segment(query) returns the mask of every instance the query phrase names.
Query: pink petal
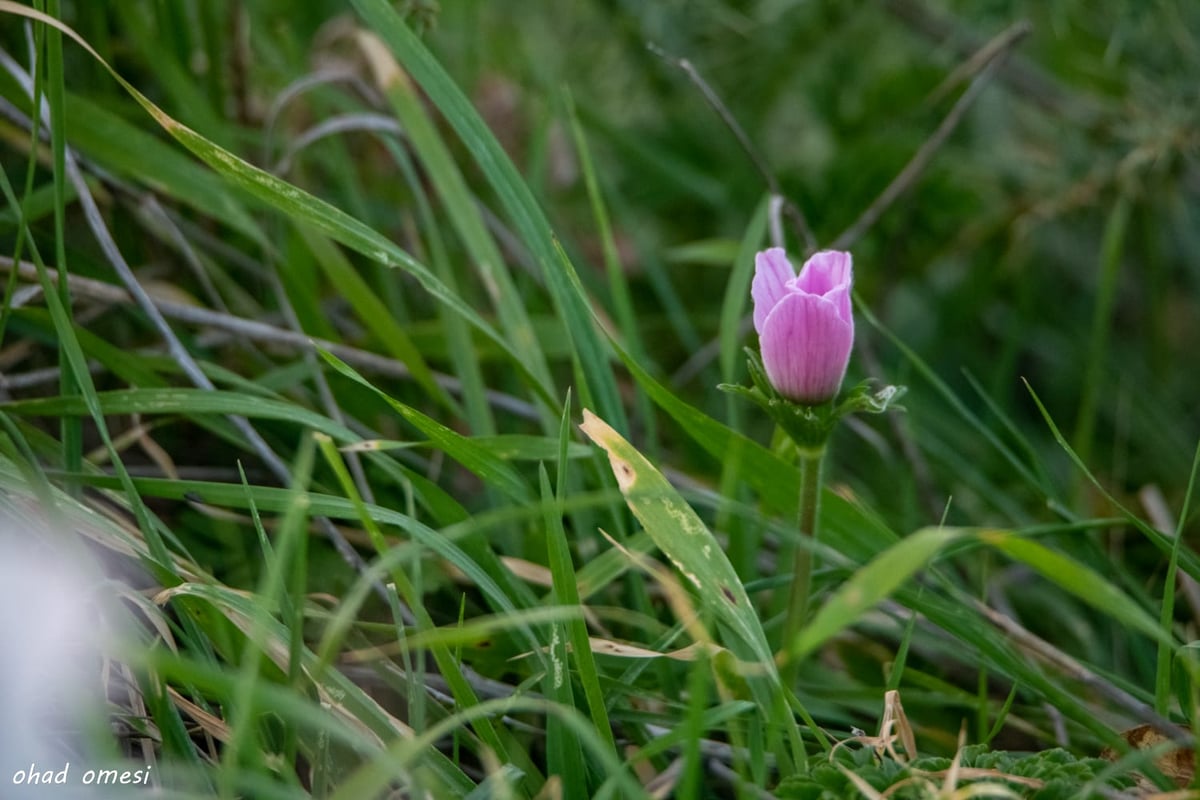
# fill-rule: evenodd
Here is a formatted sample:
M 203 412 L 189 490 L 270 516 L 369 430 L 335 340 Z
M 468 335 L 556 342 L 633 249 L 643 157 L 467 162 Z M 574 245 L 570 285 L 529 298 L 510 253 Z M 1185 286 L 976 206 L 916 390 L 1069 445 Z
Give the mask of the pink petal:
M 795 272 L 783 248 L 771 248 L 757 253 L 755 261 L 755 274 L 752 281 L 751 292 L 753 303 L 753 319 L 756 332 L 762 333 L 764 323 L 769 313 L 789 292 L 788 284 L 795 279 Z
M 760 337 L 763 364 L 769 380 L 780 393 L 791 400 L 811 404 L 819 404 L 835 397 L 844 377 L 853 342 L 853 321 L 844 319 L 833 300 L 818 295 L 792 292 L 774 307 L 765 322 Z
M 841 251 L 822 251 L 813 255 L 804 265 L 799 275 L 792 283 L 792 289 L 806 293 L 824 296 L 833 302 L 842 318 L 849 322 L 852 318 L 850 293 L 853 279 L 852 258 L 850 253 Z

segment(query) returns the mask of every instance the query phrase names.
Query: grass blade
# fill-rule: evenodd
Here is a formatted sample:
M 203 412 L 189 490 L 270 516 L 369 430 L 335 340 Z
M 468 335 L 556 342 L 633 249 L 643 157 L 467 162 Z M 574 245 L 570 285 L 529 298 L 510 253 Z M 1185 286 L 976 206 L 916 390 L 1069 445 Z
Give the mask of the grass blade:
M 824 603 L 810 623 L 802 630 L 790 652 L 791 657 L 800 658 L 808 654 L 842 630 L 856 622 L 864 614 L 888 596 L 919 570 L 924 567 L 946 546 L 965 535 L 963 531 L 943 528 L 926 528 L 907 536 L 854 573 L 842 583 L 836 593 Z
M 731 638 L 727 645 L 736 656 L 752 662 L 754 671 L 765 678 L 766 687 L 758 679 L 747 681 L 759 699 L 765 718 L 784 725 L 797 765 L 804 762 L 803 746 L 793 718 L 781 719 L 787 704 L 786 693 L 760 621 L 741 582 L 719 543 L 698 516 L 650 462 L 602 420 L 585 409 L 582 430 L 593 442 L 606 451 L 615 477 L 629 507 L 658 547 L 675 566 L 700 597 L 704 609 L 716 619 Z M 814 733 L 825 745 L 824 736 L 804 709 L 799 708 Z
M 531 252 L 543 275 L 559 316 L 567 326 L 583 382 L 579 387 L 582 398 L 595 394 L 595 401 L 604 414 L 623 430 L 628 426 L 604 345 L 593 323 L 588 301 L 571 264 L 559 245 L 545 217 L 529 189 L 491 132 L 463 93 L 386 0 L 354 0 L 353 5 L 391 49 L 403 66 L 437 106 L 465 144 L 513 221 L 522 239 Z
M 568 461 L 566 457 L 569 445 L 570 399 L 565 404 L 561 427 L 558 460 L 557 489 L 552 503 L 544 501 L 548 562 L 552 575 L 554 596 L 559 605 L 574 607 L 582 606 L 578 588 L 578 576 L 574 567 L 562 521 L 566 494 Z M 616 754 L 617 748 L 607 713 L 598 669 L 590 647 L 587 625 L 582 619 L 566 622 L 566 635 L 571 647 L 571 659 L 575 664 L 594 726 L 607 746 Z

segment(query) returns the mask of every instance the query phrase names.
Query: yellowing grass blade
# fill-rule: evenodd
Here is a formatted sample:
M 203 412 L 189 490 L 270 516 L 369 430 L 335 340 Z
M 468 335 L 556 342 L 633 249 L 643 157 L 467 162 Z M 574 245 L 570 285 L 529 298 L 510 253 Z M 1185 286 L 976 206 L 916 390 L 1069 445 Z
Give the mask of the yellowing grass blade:
M 788 705 L 798 712 L 820 743 L 828 749 L 828 740 L 809 714 L 784 687 L 760 621 L 734 569 L 712 532 L 662 475 L 638 450 L 599 417 L 585 409 L 581 430 L 596 444 L 607 452 L 614 475 L 630 509 L 656 545 L 695 589 L 704 609 L 719 623 L 727 648 L 744 663 L 743 673 L 764 717 L 772 722 L 772 738 L 782 735 L 788 742 L 775 739 L 771 744 L 785 775 L 805 758 L 804 746 Z
M 705 606 L 736 638 L 741 647 L 730 648 L 762 663 L 765 669 L 774 672 L 773 655 L 748 597 L 735 571 L 715 537 L 695 512 L 648 460 L 604 421 L 586 409 L 581 430 L 595 443 L 607 452 L 614 475 L 630 509 L 641 523 L 656 545 L 695 589 Z

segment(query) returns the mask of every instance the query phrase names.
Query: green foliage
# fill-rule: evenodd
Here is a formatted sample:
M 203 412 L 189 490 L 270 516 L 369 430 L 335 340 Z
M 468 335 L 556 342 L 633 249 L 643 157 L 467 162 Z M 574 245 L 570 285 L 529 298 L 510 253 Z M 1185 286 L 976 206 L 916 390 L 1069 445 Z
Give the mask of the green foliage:
M 122 631 L 89 657 L 57 652 L 59 663 L 82 663 L 113 724 L 74 724 L 95 764 L 154 765 L 157 784 L 175 797 L 643 797 L 854 796 L 853 775 L 892 797 L 933 797 L 968 731 L 965 783 L 1034 778 L 1014 792 L 1050 799 L 1123 788 L 1154 756 L 1096 761 L 1124 727 L 1195 720 L 1199 683 L 1194 649 L 1200 371 L 1190 368 L 1200 330 L 1200 198 L 1196 194 L 1200 4 L 1130 0 L 678 3 L 583 0 L 564 13 L 554 4 L 354 0 L 0 1 L 0 372 L 0 546 L 31 547 L 85 563 L 95 578 L 79 595 L 112 594 Z M 800 421 L 775 418 L 764 386 L 730 397 L 716 387 L 763 381 L 742 368 L 754 252 L 779 238 L 794 252 L 839 242 L 855 252 L 857 330 L 847 403 Z M 796 536 L 800 470 L 777 425 L 803 424 L 829 445 L 817 539 Z M 906 765 L 838 740 L 877 727 L 881 697 L 900 690 L 925 758 Z M 813 565 L 807 624 L 782 652 L 789 558 L 798 547 Z M 0 777 L 29 767 L 0 734 Z M 714 94 L 746 133 L 750 154 L 711 107 Z M 868 387 L 907 385 L 902 415 Z
M 881 793 L 896 786 L 888 796 L 908 800 L 937 797 L 940 789 L 950 785 L 962 787 L 978 784 L 1000 785 L 1035 800 L 1095 799 L 1111 796 L 1111 791 L 1130 787 L 1132 783 L 1128 778 L 1114 777 L 1098 783 L 1096 779 L 1109 766 L 1108 762 L 1094 758 L 1080 758 L 1058 747 L 1031 754 L 989 750 L 985 745 L 963 747 L 957 764 L 963 776 L 955 785 L 947 781 L 947 773 L 952 769 L 952 759 L 945 757 L 924 757 L 902 764 L 885 755 L 880 757 L 869 747 L 841 750 L 836 761 L 817 766 L 806 776 L 788 779 L 775 790 L 775 796 L 797 800 L 829 800 L 854 796 L 857 790 L 844 770 L 850 771 Z M 1029 779 L 1024 782 L 1005 778 Z M 1091 788 L 1081 793 L 1083 785 Z M 972 770 L 988 771 L 985 775 Z
M 843 417 L 856 413 L 882 414 L 890 409 L 903 410 L 898 402 L 905 392 L 905 387 L 889 386 L 874 391 L 868 380 L 850 388 L 837 399 L 817 405 L 795 403 L 780 395 L 770 383 L 757 353 L 747 348 L 747 369 L 752 383 L 750 387 L 720 383 L 717 388 L 756 404 L 766 412 L 799 448 L 820 451 L 824 449 L 831 434 Z

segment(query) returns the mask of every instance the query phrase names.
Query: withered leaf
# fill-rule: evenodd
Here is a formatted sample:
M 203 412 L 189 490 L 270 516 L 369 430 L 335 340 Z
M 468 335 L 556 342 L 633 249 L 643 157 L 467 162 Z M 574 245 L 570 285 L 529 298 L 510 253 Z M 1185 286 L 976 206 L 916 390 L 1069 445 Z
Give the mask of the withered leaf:
M 1167 777 L 1174 781 L 1181 788 L 1190 785 L 1194 774 L 1194 752 L 1192 748 L 1181 745 L 1155 758 L 1154 764 Z M 1165 734 L 1150 724 L 1143 724 L 1127 730 L 1121 733 L 1122 738 L 1135 750 L 1144 750 L 1164 746 L 1171 741 Z M 1100 757 L 1110 761 L 1117 761 L 1121 755 L 1111 748 L 1106 748 L 1100 752 Z M 1137 775 L 1138 786 L 1147 789 L 1155 789 L 1154 785 L 1143 776 Z M 1180 725 L 1180 731 L 1190 732 L 1189 727 Z

